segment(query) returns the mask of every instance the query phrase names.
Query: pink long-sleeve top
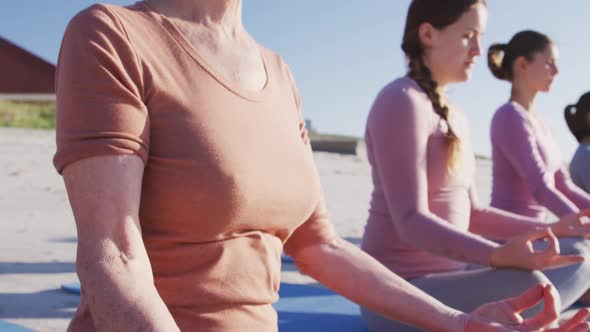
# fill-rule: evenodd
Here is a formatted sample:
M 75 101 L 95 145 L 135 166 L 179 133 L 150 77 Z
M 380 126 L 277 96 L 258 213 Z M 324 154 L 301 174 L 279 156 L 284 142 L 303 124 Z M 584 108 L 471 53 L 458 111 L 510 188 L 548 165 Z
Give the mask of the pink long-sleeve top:
M 554 138 L 549 127 L 539 114 L 535 112 L 530 112 L 516 102 L 510 102 L 501 106 L 496 112 L 492 120 L 491 131 L 493 170 L 492 206 L 523 215 L 544 219 L 547 209 L 558 217 L 590 207 L 590 196 L 572 182 L 569 175 L 562 162 L 559 147 Z
M 475 163 L 466 115 L 454 106 L 449 121 L 461 142 L 461 152 L 456 167 L 449 173 L 447 165 L 447 149 L 444 134 L 448 128 L 445 122 L 434 112 L 431 102 L 421 88 L 411 78 L 403 77 L 387 85 L 377 97 L 368 117 L 366 132 L 366 142 L 369 161 L 372 167 L 373 190 L 368 220 L 363 239 L 362 248 L 390 269 L 405 278 L 412 278 L 431 273 L 462 270 L 466 262 L 489 265 L 492 251 L 498 245 L 482 236 L 493 238 L 505 238 L 527 230 L 538 223 L 534 219 L 518 216 L 492 208 L 480 206 L 475 193 L 474 183 Z

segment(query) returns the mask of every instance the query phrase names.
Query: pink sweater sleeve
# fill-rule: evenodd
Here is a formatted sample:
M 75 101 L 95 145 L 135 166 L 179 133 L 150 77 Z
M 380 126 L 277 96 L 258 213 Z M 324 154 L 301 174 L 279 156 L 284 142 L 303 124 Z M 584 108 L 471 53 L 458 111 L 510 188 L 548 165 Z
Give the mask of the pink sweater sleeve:
M 426 169 L 427 142 L 432 129 L 428 104 L 421 100 L 422 96 L 415 91 L 390 86 L 384 90 L 377 99 L 369 116 L 367 134 L 374 156 L 373 171 L 380 180 L 385 195 L 385 199 L 396 230 L 403 240 L 420 249 L 442 256 L 457 260 L 489 265 L 492 251 L 498 244 L 471 233 L 459 229 L 431 213 L 428 204 L 428 191 Z
M 474 185 L 470 189 L 471 210 L 470 231 L 477 234 L 493 239 L 507 239 L 531 230 L 536 227 L 546 227 L 547 224 L 536 219 L 512 213 L 499 209 L 493 207 L 480 205 Z
M 574 184 L 568 172 L 562 167 L 556 174 L 555 177 L 556 188 L 563 194 L 581 210 L 584 209 L 590 209 L 590 195 L 580 188 Z
M 543 205 L 558 217 L 574 212 L 578 212 L 579 210 L 576 205 L 569 200 L 566 196 L 559 192 L 555 186 L 555 182 L 554 175 L 546 170 L 545 164 L 538 150 L 536 140 L 532 123 L 522 113 L 510 110 L 501 114 L 497 114 L 492 130 L 493 140 L 518 174 L 523 179 L 531 193 L 539 203 Z

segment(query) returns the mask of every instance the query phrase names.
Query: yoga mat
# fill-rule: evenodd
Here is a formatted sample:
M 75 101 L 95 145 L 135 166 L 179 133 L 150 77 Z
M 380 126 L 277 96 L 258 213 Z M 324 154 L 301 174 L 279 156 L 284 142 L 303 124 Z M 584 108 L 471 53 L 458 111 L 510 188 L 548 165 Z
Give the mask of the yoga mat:
M 359 309 L 356 304 L 324 287 L 308 285 L 281 283 L 279 294 L 280 300 L 272 306 L 278 311 L 279 332 L 297 332 L 301 331 L 310 332 L 336 331 L 343 332 L 368 332 L 361 319 Z M 64 291 L 74 294 L 80 294 L 80 283 L 75 283 L 61 285 Z
M 368 332 L 361 319 L 358 305 L 339 295 L 323 287 L 312 285 L 305 285 L 282 283 L 279 291 L 280 299 L 274 306 L 278 313 L 279 327 L 279 332 L 293 332 L 297 331 L 312 332 L 334 331 L 349 332 Z
M 0 332 L 34 332 L 34 331 L 21 326 L 15 324 L 2 321 L 0 321 Z
M 80 295 L 81 293 L 80 287 L 80 283 L 76 282 L 77 283 L 72 283 L 64 284 L 62 285 L 62 289 L 66 292 L 72 294 Z

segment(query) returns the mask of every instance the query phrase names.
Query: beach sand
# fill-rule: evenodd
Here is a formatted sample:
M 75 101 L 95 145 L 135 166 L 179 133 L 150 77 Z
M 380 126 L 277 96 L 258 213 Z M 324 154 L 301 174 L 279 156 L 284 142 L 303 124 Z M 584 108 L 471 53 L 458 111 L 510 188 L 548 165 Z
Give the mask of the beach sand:
M 55 171 L 51 162 L 55 148 L 53 131 L 29 130 L 0 128 L 0 319 L 22 325 L 37 331 L 64 331 L 79 301 L 79 296 L 67 294 L 60 289 L 62 284 L 77 281 L 75 270 L 76 230 L 62 179 Z M 371 189 L 370 169 L 366 157 L 323 153 L 314 153 L 332 220 L 341 236 L 358 244 L 365 224 Z M 491 184 L 491 169 L 489 160 L 478 160 L 477 183 L 480 199 L 484 203 L 488 203 Z M 315 281 L 298 273 L 292 265 L 288 264 L 283 267 L 282 280 L 292 283 L 310 283 Z

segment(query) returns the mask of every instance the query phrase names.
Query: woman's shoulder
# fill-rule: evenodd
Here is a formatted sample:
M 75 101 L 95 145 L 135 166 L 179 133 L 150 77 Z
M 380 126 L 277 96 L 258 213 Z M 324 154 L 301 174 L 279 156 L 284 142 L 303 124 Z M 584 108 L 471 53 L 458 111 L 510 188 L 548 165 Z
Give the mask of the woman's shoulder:
M 138 18 L 144 18 L 147 8 L 143 7 L 140 2 L 129 6 L 122 6 L 111 4 L 96 3 L 76 13 L 70 21 L 68 25 L 68 30 L 74 30 L 82 32 L 87 31 L 89 32 L 102 33 L 109 30 L 123 30 L 124 21 L 136 20 Z
M 586 165 L 590 164 L 590 145 L 584 144 L 580 144 L 576 150 L 573 157 L 572 162 L 576 161 L 580 162 L 584 162 Z
M 381 126 L 386 123 L 389 127 L 404 126 L 410 125 L 422 128 L 432 128 L 435 122 L 435 114 L 432 109 L 432 105 L 426 94 L 422 90 L 415 81 L 407 77 L 402 77 L 392 81 L 384 86 L 377 95 L 369 112 L 367 126 Z
M 290 67 L 284 58 L 280 54 L 273 50 L 267 47 L 258 44 L 261 55 L 264 59 L 267 72 L 272 72 L 273 79 L 277 81 L 288 85 L 293 92 L 298 103 L 300 98 L 299 95 L 299 89 L 298 91 L 296 80 Z
M 394 109 L 397 111 L 408 111 L 413 112 L 418 109 L 431 108 L 431 103 L 427 96 L 415 81 L 408 77 L 404 76 L 391 81 L 382 88 L 377 95 L 373 108 L 377 111 L 384 109 Z M 380 106 L 387 106 L 385 107 L 378 107 Z
M 269 65 L 278 68 L 283 75 L 292 76 L 292 73 L 290 67 L 284 57 L 274 50 L 262 45 L 258 44 L 258 47 L 268 66 Z
M 516 102 L 510 101 L 500 106 L 495 112 L 492 119 L 492 126 L 504 126 L 508 124 L 513 124 L 522 125 L 530 122 L 528 115 L 526 110 Z
M 398 98 L 405 99 L 422 99 L 427 96 L 417 83 L 412 79 L 406 76 L 402 76 L 390 82 L 383 87 L 378 95 L 386 95 Z

